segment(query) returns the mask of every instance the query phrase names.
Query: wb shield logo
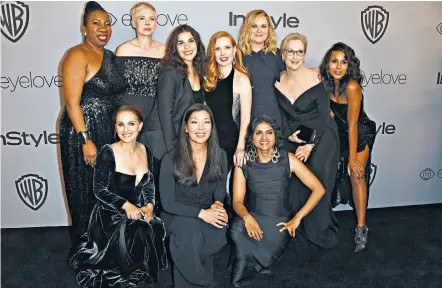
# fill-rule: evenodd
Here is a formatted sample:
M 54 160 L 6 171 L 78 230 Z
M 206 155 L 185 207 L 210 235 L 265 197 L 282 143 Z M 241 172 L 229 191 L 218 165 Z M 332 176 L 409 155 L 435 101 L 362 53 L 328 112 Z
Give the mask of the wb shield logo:
M 370 165 L 369 185 L 369 187 L 371 186 L 375 179 L 377 171 L 377 165 L 376 165 L 372 163 Z
M 374 6 L 370 6 L 366 9 L 361 12 L 361 21 L 362 29 L 367 39 L 373 44 L 377 43 L 383 36 L 386 31 L 389 21 L 389 12 L 381 6 L 375 5 Z
M 16 1 L 18 2 L 1 2 L 0 21 L 1 29 L 1 33 L 10 41 L 14 43 L 20 40 L 25 33 L 27 29 L 29 21 L 29 6 L 22 2 Z
M 43 205 L 47 197 L 48 191 L 48 185 L 47 180 L 35 174 L 28 174 L 21 177 L 15 182 L 17 191 L 19 196 L 24 203 L 30 208 L 36 211 Z

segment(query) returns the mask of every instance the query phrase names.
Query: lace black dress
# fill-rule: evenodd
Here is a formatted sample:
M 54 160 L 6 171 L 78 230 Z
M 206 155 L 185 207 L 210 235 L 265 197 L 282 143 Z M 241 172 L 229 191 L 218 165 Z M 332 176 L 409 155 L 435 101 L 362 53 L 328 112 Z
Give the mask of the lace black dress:
M 241 166 L 247 185 L 247 189 L 245 205 L 250 213 L 258 223 L 263 232 L 263 238 L 259 241 L 249 237 L 243 219 L 237 216 L 233 220 L 231 225 L 230 234 L 234 244 L 233 255 L 232 283 L 233 287 L 242 287 L 244 280 L 252 276 L 255 272 L 261 272 L 262 269 L 268 269 L 281 258 L 290 238 L 288 231 L 278 232 L 281 227 L 275 226 L 281 222 L 288 222 L 292 215 L 290 206 L 288 186 L 291 173 L 288 153 L 282 149 L 277 164 L 270 161 L 266 163 L 257 162 L 251 165 L 249 164 Z
M 348 174 L 347 169 L 349 161 L 349 141 L 347 113 L 348 113 L 348 103 L 338 103 L 330 99 L 330 107 L 335 116 L 334 117 L 338 127 L 340 143 L 340 155 L 337 174 L 336 177 L 332 195 L 332 205 L 335 207 L 340 204 L 348 204 L 353 207 L 354 207 L 350 177 Z M 365 177 L 367 185 L 367 204 L 368 206 L 369 187 L 369 183 L 371 171 L 371 156 L 376 136 L 376 123 L 368 117 L 364 110 L 364 102 L 362 98 L 358 122 L 358 134 L 357 153 L 362 152 L 368 145 L 369 151 L 369 156 L 365 170 Z
M 136 185 L 136 175 L 129 175 L 121 173 L 115 170 L 115 159 L 111 145 L 104 145 L 97 157 L 94 176 L 94 190 L 95 196 L 98 200 L 92 212 L 87 235 L 87 242 L 82 244 L 80 249 L 69 258 L 69 263 L 78 274 L 77 281 L 80 287 L 91 287 L 95 288 L 116 287 L 124 288 L 135 287 L 142 282 L 152 283 L 158 281 L 159 269 L 167 269 L 167 259 L 164 245 L 165 229 L 163 221 L 155 216 L 149 221 L 129 219 L 121 208 L 127 201 L 139 207 L 145 206 L 149 203 L 155 204 L 154 199 L 155 190 L 152 170 L 152 156 L 149 148 L 145 145 L 148 158 L 149 170 L 143 176 L 140 182 Z
M 61 157 L 66 194 L 72 221 L 72 246 L 69 254 L 71 255 L 76 252 L 77 246 L 81 243 L 81 238 L 87 231 L 88 224 L 92 209 L 95 205 L 96 201 L 93 191 L 93 174 L 94 168 L 85 163 L 83 155 L 83 148 L 67 112 L 64 107 L 59 124 L 60 128 L 60 135 Z M 86 126 L 90 132 L 92 140 L 98 151 L 106 144 L 114 143 L 114 129 L 113 116 L 118 104 L 118 95 L 124 91 L 124 80 L 113 62 L 114 54 L 110 51 L 104 48 L 103 60 L 100 68 L 96 74 L 88 81 L 84 84 L 80 102 Z

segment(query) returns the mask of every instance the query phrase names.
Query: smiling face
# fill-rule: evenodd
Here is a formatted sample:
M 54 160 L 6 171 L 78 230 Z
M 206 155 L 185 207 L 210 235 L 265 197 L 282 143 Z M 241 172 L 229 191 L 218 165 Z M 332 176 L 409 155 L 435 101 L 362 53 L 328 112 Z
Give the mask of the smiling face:
M 82 27 L 82 32 L 86 34 L 86 41 L 96 47 L 103 48 L 109 41 L 111 37 L 112 33 L 111 22 L 108 13 L 104 11 L 99 10 L 93 12 L 88 15 L 87 25 Z
M 209 112 L 203 110 L 199 110 L 201 111 L 196 111 L 192 113 L 189 117 L 188 121 L 186 123 L 186 133 L 188 133 L 189 139 L 192 142 L 200 144 L 206 143 L 209 138 L 211 134 L 212 127 L 212 123 L 211 118 Z
M 348 61 L 345 56 L 345 53 L 342 51 L 332 51 L 332 52 L 329 59 L 328 66 L 330 74 L 335 80 L 339 80 L 345 76 L 349 66 Z
M 270 124 L 266 122 L 260 122 L 262 123 L 258 124 L 253 133 L 253 143 L 258 150 L 264 151 L 268 151 L 274 147 L 275 145 L 276 139 L 275 132 Z
M 283 55 L 283 59 L 286 65 L 287 69 L 297 70 L 303 66 L 306 55 L 305 46 L 303 42 L 299 40 L 291 40 L 289 41 L 288 41 L 285 47 Z
M 236 49 L 232 44 L 229 38 L 227 37 L 222 37 L 218 39 L 217 38 L 215 45 L 215 59 L 218 65 L 221 66 L 227 66 L 231 65 L 235 57 Z
M 138 135 L 142 128 L 143 124 L 135 113 L 131 111 L 122 111 L 117 114 L 116 119 L 115 130 L 120 140 L 125 143 L 129 143 L 137 140 Z
M 267 39 L 269 35 L 269 24 L 265 16 L 259 16 L 252 25 L 250 29 L 250 41 L 255 43 L 256 44 L 264 44 Z
M 196 56 L 198 51 L 197 47 L 197 43 L 193 36 L 190 32 L 183 32 L 178 35 L 177 44 L 177 50 L 180 58 L 187 63 L 192 63 L 193 60 Z
M 132 22 L 131 20 L 132 25 L 136 31 L 137 34 L 143 36 L 150 36 L 154 33 L 157 26 L 157 13 L 153 10 L 150 8 L 144 7 L 137 10 L 132 18 Z

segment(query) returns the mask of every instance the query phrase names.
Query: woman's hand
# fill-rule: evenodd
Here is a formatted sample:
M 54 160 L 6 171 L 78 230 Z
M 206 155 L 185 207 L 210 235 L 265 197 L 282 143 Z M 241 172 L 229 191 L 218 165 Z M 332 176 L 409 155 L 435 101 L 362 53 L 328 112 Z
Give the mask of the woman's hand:
M 245 149 L 241 148 L 237 148 L 233 157 L 234 166 L 242 167 L 242 165 L 245 165 L 248 157 L 246 151 L 245 153 Z
M 308 144 L 302 146 L 299 146 L 297 149 L 295 155 L 298 159 L 304 162 L 306 162 L 309 157 L 311 152 L 313 148 L 313 146 Z
M 302 143 L 306 143 L 306 142 L 298 138 L 297 136 L 300 132 L 300 130 L 297 130 L 297 131 L 293 133 L 293 134 L 288 137 L 289 140 L 296 143 L 300 144 Z
M 295 216 L 288 222 L 282 222 L 277 224 L 277 226 L 281 226 L 281 225 L 285 226 L 278 231 L 282 232 L 285 230 L 287 230 L 290 236 L 295 237 L 295 232 L 296 230 L 299 226 L 301 222 L 301 217 Z
M 153 210 L 154 206 L 150 203 L 145 206 L 141 208 L 142 213 L 143 213 L 144 219 L 147 223 L 148 222 L 152 219 L 153 214 Z
M 215 207 L 223 208 L 223 203 L 222 203 L 219 201 L 215 201 L 211 206 L 211 208 L 217 208 Z
M 140 212 L 142 213 L 139 207 L 138 207 L 134 205 L 129 202 L 126 202 L 122 207 L 122 208 L 126 213 L 127 217 L 130 219 L 140 219 Z
M 260 227 L 257 221 L 254 219 L 252 215 L 249 214 L 243 217 L 245 224 L 245 226 L 249 236 L 250 237 L 258 241 L 260 241 L 263 237 L 263 232 Z
M 347 169 L 349 175 L 355 177 L 359 178 L 363 178 L 364 176 L 365 169 L 360 162 L 356 159 L 350 159 L 349 162 Z
M 214 203 L 210 209 L 202 209 L 198 217 L 200 218 L 207 223 L 212 225 L 218 228 L 222 228 L 227 225 L 228 219 L 228 218 L 227 214 L 224 208 L 220 207 L 216 204 L 216 206 Z
M 83 152 L 84 160 L 87 165 L 94 166 L 96 161 L 97 151 L 95 144 L 90 140 L 83 144 Z

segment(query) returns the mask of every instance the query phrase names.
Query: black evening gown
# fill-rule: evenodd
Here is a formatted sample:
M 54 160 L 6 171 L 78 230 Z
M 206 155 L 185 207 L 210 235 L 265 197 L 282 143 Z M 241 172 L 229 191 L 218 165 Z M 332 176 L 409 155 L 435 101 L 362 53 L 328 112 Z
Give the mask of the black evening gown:
M 332 205 L 335 207 L 340 204 L 348 204 L 353 207 L 354 207 L 350 177 L 348 174 L 347 169 L 349 161 L 349 148 L 348 127 L 349 127 L 347 118 L 348 108 L 348 104 L 344 103 L 338 103 L 330 100 L 330 105 L 331 109 L 334 114 L 334 118 L 337 124 L 339 132 L 340 146 L 340 155 L 338 169 L 332 196 Z M 357 153 L 361 152 L 368 146 L 370 151 L 369 156 L 365 170 L 365 177 L 367 185 L 367 204 L 368 206 L 369 184 L 371 169 L 371 156 L 376 136 L 376 123 L 368 117 L 364 110 L 364 102 L 362 98 L 358 122 L 358 136 Z
M 235 287 L 240 287 L 245 284 L 243 281 L 252 276 L 257 272 L 263 272 L 267 270 L 282 257 L 284 251 L 290 239 L 288 231 L 278 232 L 282 228 L 275 225 L 281 222 L 288 222 L 291 218 L 291 209 L 290 205 L 288 187 L 290 176 L 290 166 L 288 154 L 285 150 L 280 150 L 281 155 L 276 164 L 271 161 L 267 163 L 257 162 L 253 164 L 242 165 L 243 174 L 246 179 L 247 189 L 245 204 L 249 212 L 257 221 L 263 232 L 263 237 L 259 242 L 248 236 L 244 221 L 241 217 L 236 216 L 232 221 L 230 233 L 234 246 L 232 250 L 233 255 L 232 284 Z
M 163 142 L 163 137 L 160 123 L 158 119 L 157 85 L 161 69 L 160 64 L 161 59 L 157 58 L 138 56 L 117 56 L 114 61 L 124 77 L 127 87 L 126 91 L 121 96 L 120 105 L 125 105 L 129 104 L 138 106 L 143 111 L 143 127 L 139 137 L 139 142 L 150 146 L 154 157 L 153 162 L 153 171 L 155 179 L 156 191 L 156 203 L 155 210 L 156 214 L 160 208 L 160 202 L 158 185 L 159 181 L 159 172 L 160 160 L 163 155 L 163 147 L 159 147 L 165 144 L 159 145 L 157 144 Z
M 64 107 L 59 124 L 60 128 L 60 137 L 61 157 L 66 194 L 72 221 L 72 244 L 69 255 L 76 252 L 77 246 L 82 242 L 81 238 L 87 232 L 90 215 L 96 201 L 93 191 L 93 168 L 84 162 L 83 152 L 83 148 L 71 121 L 65 108 Z M 90 132 L 93 143 L 96 145 L 97 153 L 106 144 L 110 144 L 114 142 L 114 128 L 113 115 L 116 110 L 118 103 L 118 95 L 125 89 L 124 80 L 113 62 L 114 54 L 110 51 L 104 48 L 103 60 L 100 68 L 94 76 L 84 84 L 80 102 L 86 126 Z
M 233 94 L 233 82 L 235 70 L 233 68 L 230 74 L 224 79 L 218 79 L 217 84 L 214 90 L 205 93 L 205 98 L 206 104 L 210 107 L 213 112 L 216 127 L 220 146 L 227 154 L 228 166 L 229 171 L 233 165 L 233 157 L 238 143 L 239 135 L 239 124 L 240 102 L 240 94 Z
M 217 284 L 214 280 L 214 256 L 227 244 L 226 233 L 226 227 L 217 228 L 197 217 L 201 210 L 209 208 L 216 201 L 223 202 L 226 194 L 227 160 L 224 151 L 222 164 L 223 174 L 221 180 L 209 183 L 208 178 L 209 158 L 206 163 L 199 183 L 191 186 L 180 185 L 175 179 L 172 158 L 173 150 L 164 156 L 161 164 L 160 179 L 161 197 L 164 212 L 160 213 L 166 227 L 169 238 L 169 247 L 173 264 L 173 279 L 175 288 L 206 287 L 214 288 Z
M 136 185 L 136 175 L 129 175 L 121 173 L 115 170 L 115 159 L 111 145 L 105 145 L 98 155 L 94 175 L 94 190 L 95 196 L 98 200 L 91 215 L 87 237 L 87 242 L 82 244 L 81 248 L 69 259 L 69 263 L 78 274 L 77 281 L 80 287 L 91 287 L 95 288 L 116 287 L 124 288 L 129 287 L 136 287 L 143 282 L 152 283 L 158 281 L 159 270 L 168 268 L 164 241 L 166 233 L 163 221 L 155 216 L 149 221 L 129 219 L 122 207 L 126 201 L 141 208 L 149 203 L 154 204 L 155 187 L 152 171 L 152 156 L 149 148 L 145 145 L 148 158 L 149 170 Z
M 267 115 L 274 119 L 281 128 L 282 122 L 280 108 L 275 97 L 274 83 L 280 78 L 280 73 L 285 70 L 285 65 L 282 59 L 281 53 L 278 48 L 275 54 L 271 52 L 266 53 L 261 50 L 257 52 L 252 51 L 250 55 L 244 54 L 243 57 L 243 64 L 249 70 L 252 87 L 252 104 L 251 121 L 258 116 Z
M 310 88 L 300 95 L 293 104 L 289 99 L 276 88 L 275 89 L 280 107 L 283 112 L 283 131 L 286 147 L 290 152 L 295 153 L 298 146 L 297 144 L 288 140 L 288 136 L 295 132 L 300 125 L 304 125 L 317 131 L 317 135 L 314 141 L 315 146 L 305 164 L 315 175 L 320 181 L 326 190 L 326 194 L 312 211 L 303 220 L 300 226 L 297 230 L 296 237 L 300 244 L 308 244 L 312 243 L 322 248 L 329 248 L 335 246 L 339 240 L 338 222 L 332 209 L 331 200 L 332 191 L 337 170 L 339 155 L 339 141 L 337 125 L 333 120 L 330 114 L 329 94 L 321 82 Z M 292 209 L 294 213 L 301 209 L 307 201 L 310 196 L 311 192 L 297 177 L 291 177 L 289 186 Z

